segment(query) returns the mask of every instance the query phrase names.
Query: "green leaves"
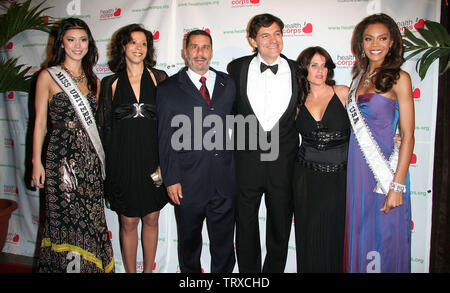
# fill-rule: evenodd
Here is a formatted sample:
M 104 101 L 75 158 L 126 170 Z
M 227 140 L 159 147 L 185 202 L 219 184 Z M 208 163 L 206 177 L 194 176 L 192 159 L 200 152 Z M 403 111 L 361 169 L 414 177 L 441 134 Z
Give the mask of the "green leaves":
M 11 2 L 8 7 L 4 0 L 0 5 L 7 11 L 6 14 L 0 15 L 0 47 L 5 47 L 8 41 L 18 34 L 26 30 L 39 30 L 49 33 L 53 24 L 48 16 L 43 16 L 42 13 L 51 7 L 44 8 L 40 8 L 46 0 L 31 8 L 30 7 L 32 0 L 28 0 L 23 3 Z M 24 65 L 17 65 L 18 58 L 4 60 L 3 57 L 0 61 L 0 92 L 13 91 L 21 91 L 28 92 L 30 89 L 31 76 L 25 76 L 31 67 L 27 67 L 23 69 Z
M 17 58 L 13 58 L 5 60 L 2 57 L 0 60 L 0 93 L 11 91 L 19 91 L 28 92 L 30 88 L 31 83 L 32 75 L 25 75 L 30 70 L 31 66 L 22 69 L 24 65 L 17 65 Z
M 412 52 L 404 59 L 408 60 L 417 55 L 423 53 L 422 57 L 416 62 L 416 70 L 421 78 L 423 80 L 431 64 L 437 59 L 439 59 L 439 71 L 440 75 L 444 74 L 449 69 L 450 65 L 449 56 L 450 58 L 450 36 L 446 28 L 439 23 L 427 20 L 424 21 L 426 28 L 417 28 L 417 30 L 424 40 L 417 37 L 405 27 L 405 38 L 403 40 L 405 47 L 405 52 Z

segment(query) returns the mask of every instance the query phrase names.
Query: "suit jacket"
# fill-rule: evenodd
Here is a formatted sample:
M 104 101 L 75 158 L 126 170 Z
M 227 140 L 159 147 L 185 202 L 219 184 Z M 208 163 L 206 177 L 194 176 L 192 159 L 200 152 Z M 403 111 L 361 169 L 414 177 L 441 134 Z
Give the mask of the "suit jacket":
M 160 164 L 165 187 L 178 183 L 182 184 L 183 201 L 194 203 L 198 200 L 202 201 L 213 195 L 216 189 L 223 196 L 235 195 L 237 191 L 235 175 L 233 154 L 232 150 L 209 150 L 202 144 L 201 149 L 194 149 L 195 139 L 202 139 L 206 133 L 212 134 L 212 127 L 196 127 L 196 123 L 203 125 L 204 118 L 212 114 L 217 115 L 223 120 L 223 128 L 216 128 L 216 140 L 220 137 L 224 143 L 228 134 L 225 123 L 226 115 L 232 115 L 235 101 L 236 89 L 233 81 L 227 74 L 209 68 L 217 74 L 214 89 L 211 98 L 211 106 L 207 105 L 199 91 L 192 82 L 187 74 L 187 66 L 178 73 L 170 77 L 158 88 L 157 97 L 157 106 Z M 178 133 L 183 129 L 191 132 L 179 138 L 183 142 L 190 142 L 190 149 L 175 150 L 171 142 L 174 132 Z M 181 114 L 189 119 L 184 123 L 171 127 L 172 118 Z
M 292 95 L 288 106 L 284 113 L 279 120 L 279 139 L 280 147 L 278 160 L 294 160 L 298 147 L 299 141 L 298 134 L 295 128 L 295 116 L 298 103 L 299 89 L 297 78 L 298 65 L 295 61 L 288 59 L 283 55 L 280 56 L 285 59 L 286 59 L 291 69 L 292 91 Z M 237 115 L 241 114 L 245 117 L 249 115 L 255 115 L 247 95 L 247 86 L 248 72 L 250 63 L 256 54 L 248 56 L 245 56 L 234 60 L 228 64 L 227 70 L 235 82 L 237 87 L 237 96 L 236 113 Z M 242 158 L 250 156 L 254 159 L 251 161 L 259 160 L 261 150 L 251 151 L 250 152 L 247 147 L 245 151 L 237 151 L 237 157 Z M 248 146 L 248 140 L 245 145 Z

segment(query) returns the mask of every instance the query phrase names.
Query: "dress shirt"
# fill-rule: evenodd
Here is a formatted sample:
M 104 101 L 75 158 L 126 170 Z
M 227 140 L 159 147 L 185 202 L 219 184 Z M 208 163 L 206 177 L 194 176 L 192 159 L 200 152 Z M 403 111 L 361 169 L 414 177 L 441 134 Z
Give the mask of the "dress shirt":
M 187 73 L 189 77 L 198 90 L 200 90 L 201 84 L 200 79 L 202 76 L 206 77 L 206 86 L 208 90 L 210 97 L 211 102 L 213 97 L 213 92 L 216 78 L 216 74 L 213 70 L 208 70 L 204 75 L 200 75 L 196 73 L 189 68 L 187 71 Z
M 260 56 L 258 52 L 258 55 L 254 57 L 249 66 L 247 86 L 247 95 L 251 106 L 260 124 L 265 131 L 270 131 L 278 121 L 286 110 L 289 104 L 292 94 L 291 70 L 287 61 L 279 56 L 277 60 L 272 65 L 278 64 L 278 70 L 276 75 L 270 70 L 265 70 L 262 74 L 260 68 L 260 62 L 267 64 Z

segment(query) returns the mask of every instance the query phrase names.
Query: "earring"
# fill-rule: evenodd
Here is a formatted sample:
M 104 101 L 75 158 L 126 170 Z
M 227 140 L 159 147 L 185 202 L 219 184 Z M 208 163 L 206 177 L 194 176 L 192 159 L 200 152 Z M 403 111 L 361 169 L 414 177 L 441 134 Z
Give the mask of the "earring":
M 366 56 L 364 51 L 362 51 L 361 56 L 363 58 L 367 57 Z

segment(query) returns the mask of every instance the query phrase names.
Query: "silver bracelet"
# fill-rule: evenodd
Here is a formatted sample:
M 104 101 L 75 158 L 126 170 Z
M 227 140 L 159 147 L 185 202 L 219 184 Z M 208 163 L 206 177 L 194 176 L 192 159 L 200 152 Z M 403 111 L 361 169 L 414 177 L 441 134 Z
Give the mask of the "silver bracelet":
M 402 184 L 395 182 L 391 182 L 389 186 L 389 189 L 395 192 L 399 192 L 404 193 L 406 192 L 406 186 Z
M 162 180 L 159 176 L 158 172 L 156 171 L 154 172 L 150 175 L 150 176 L 154 183 L 156 187 L 160 187 L 162 184 Z

